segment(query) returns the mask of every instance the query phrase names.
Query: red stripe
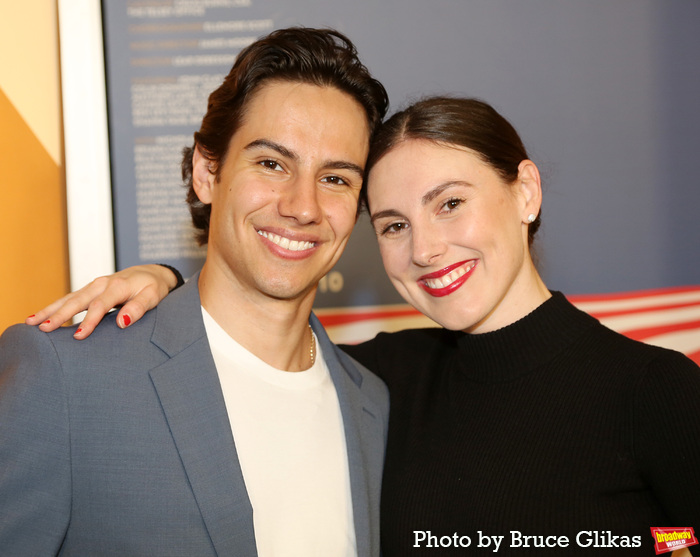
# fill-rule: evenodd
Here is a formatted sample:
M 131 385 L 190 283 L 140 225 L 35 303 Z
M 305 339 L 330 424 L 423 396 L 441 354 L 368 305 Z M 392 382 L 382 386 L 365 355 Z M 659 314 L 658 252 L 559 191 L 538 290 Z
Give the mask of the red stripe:
M 382 319 L 402 317 L 411 317 L 423 315 L 413 308 L 409 308 L 402 310 L 369 311 L 352 313 L 331 313 L 318 316 L 320 321 L 325 327 L 343 325 L 361 321 Z
M 700 365 L 700 350 L 695 352 L 685 354 L 689 357 L 689 358 L 699 365 Z
M 700 286 L 681 286 L 677 287 L 673 287 L 626 292 L 614 293 L 590 294 L 583 294 L 567 296 L 568 299 L 573 303 L 603 301 L 628 299 L 649 297 L 667 294 L 683 293 L 700 291 Z
M 677 323 L 659 326 L 619 331 L 626 336 L 633 339 L 642 341 L 648 338 L 662 334 L 685 330 L 700 329 L 700 320 L 699 320 L 682 323 Z
M 696 306 L 700 306 L 700 300 L 699 301 L 673 304 L 657 305 L 647 306 L 629 309 L 621 310 L 597 311 L 589 311 L 590 314 L 599 319 L 601 318 L 643 313 L 654 311 L 670 310 L 683 308 L 687 308 Z

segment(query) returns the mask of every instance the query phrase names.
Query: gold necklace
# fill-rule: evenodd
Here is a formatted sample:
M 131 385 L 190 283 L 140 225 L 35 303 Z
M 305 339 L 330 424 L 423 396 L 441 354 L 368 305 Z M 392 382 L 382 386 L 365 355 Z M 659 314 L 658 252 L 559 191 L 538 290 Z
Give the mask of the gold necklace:
M 310 358 L 312 367 L 315 363 L 315 339 L 313 331 L 310 325 L 311 324 L 308 324 L 309 330 L 311 334 L 311 339 L 309 351 Z

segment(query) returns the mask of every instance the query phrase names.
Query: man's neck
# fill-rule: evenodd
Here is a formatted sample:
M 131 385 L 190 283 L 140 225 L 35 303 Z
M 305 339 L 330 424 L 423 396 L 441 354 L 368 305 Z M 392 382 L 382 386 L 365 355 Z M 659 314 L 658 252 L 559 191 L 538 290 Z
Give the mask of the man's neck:
M 315 289 L 304 296 L 292 299 L 276 299 L 257 292 L 249 292 L 230 282 L 205 264 L 199 278 L 199 287 L 201 303 L 214 320 L 238 343 L 266 363 L 278 369 L 289 371 L 301 371 L 309 368 L 312 364 L 309 352 L 310 333 L 308 323 L 315 294 Z

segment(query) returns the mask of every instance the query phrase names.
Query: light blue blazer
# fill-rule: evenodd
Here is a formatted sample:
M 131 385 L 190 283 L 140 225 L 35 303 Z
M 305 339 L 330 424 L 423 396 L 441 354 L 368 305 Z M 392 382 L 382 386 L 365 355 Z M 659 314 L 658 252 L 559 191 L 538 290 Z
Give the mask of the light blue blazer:
M 119 330 L 112 319 L 106 319 L 88 340 L 74 341 L 71 328 L 47 334 L 23 325 L 11 326 L 0 339 L 0 555 L 24 556 L 71 555 L 82 556 L 256 556 L 252 509 L 243 479 L 219 381 L 203 325 L 196 276 L 127 330 Z M 388 393 L 383 382 L 332 344 L 314 315 L 311 319 L 339 397 L 347 445 L 358 556 L 379 556 L 379 500 L 388 418 Z

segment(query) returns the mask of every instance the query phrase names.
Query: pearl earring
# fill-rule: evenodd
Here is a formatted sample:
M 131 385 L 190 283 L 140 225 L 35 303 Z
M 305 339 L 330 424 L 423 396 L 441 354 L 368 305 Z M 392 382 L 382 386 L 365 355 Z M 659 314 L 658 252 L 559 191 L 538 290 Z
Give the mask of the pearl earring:
M 536 215 L 532 213 L 528 215 L 527 220 L 528 223 L 533 223 L 536 219 Z

